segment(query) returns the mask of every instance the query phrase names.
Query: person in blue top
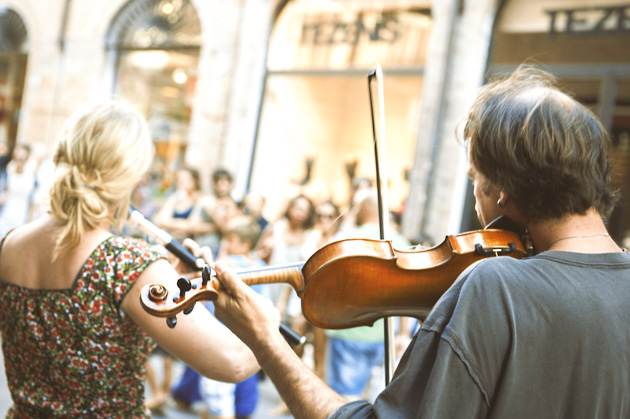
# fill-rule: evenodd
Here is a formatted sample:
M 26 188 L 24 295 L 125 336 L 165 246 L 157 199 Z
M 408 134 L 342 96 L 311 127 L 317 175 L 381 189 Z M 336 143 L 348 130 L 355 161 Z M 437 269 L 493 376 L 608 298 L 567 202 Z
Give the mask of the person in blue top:
M 371 395 L 375 394 L 383 380 L 372 378 L 379 376 L 373 371 L 382 371 L 384 367 L 385 346 L 384 341 L 384 320 L 380 319 L 370 326 L 363 326 L 351 328 L 326 330 L 326 334 L 328 338 L 326 376 L 328 385 L 334 390 L 348 399 L 359 399 L 364 398 L 369 400 Z M 356 207 L 356 226 L 339 233 L 339 238 L 357 238 L 380 239 L 378 194 L 376 188 L 363 188 L 356 193 L 354 200 Z M 411 244 L 406 238 L 391 226 L 386 236 L 392 241 L 394 249 L 403 251 L 410 250 Z M 396 342 L 401 341 L 407 344 L 410 338 L 407 329 L 408 320 L 405 318 L 400 320 L 403 326 L 398 328 L 400 333 L 396 333 Z
M 204 407 L 201 417 L 205 419 L 244 419 L 249 417 L 254 413 L 258 400 L 258 375 L 254 375 L 244 381 L 234 384 L 219 381 L 200 376 L 200 393 Z M 233 217 L 228 223 L 221 244 L 220 258 L 226 261 L 235 269 L 253 268 L 266 266 L 265 262 L 256 255 L 253 249 L 260 233 L 259 225 L 254 218 L 246 215 Z M 251 285 L 256 292 L 260 292 L 261 285 Z M 215 307 L 208 307 L 212 313 Z M 211 302 L 207 306 L 214 306 Z
M 175 238 L 180 241 L 187 237 L 193 237 L 196 232 L 194 222 L 192 215 L 201 197 L 200 180 L 198 170 L 188 167 L 184 167 L 177 170 L 175 174 L 175 185 L 174 192 L 169 196 L 161 207 L 153 217 L 153 221 L 161 228 L 165 229 Z
M 188 167 L 184 167 L 177 170 L 175 174 L 175 189 L 154 216 L 154 222 L 160 227 L 168 231 L 176 240 L 183 240 L 187 237 L 194 237 L 194 223 L 191 219 L 191 215 L 197 204 L 201 195 L 198 170 Z M 150 362 L 146 362 L 147 378 L 152 396 L 147 402 L 147 406 L 156 414 L 163 414 L 167 401 L 172 379 L 174 358 L 166 351 L 158 345 L 152 355 L 162 357 L 163 373 L 160 382 Z
M 189 406 L 198 401 L 202 401 L 201 419 L 244 419 L 249 417 L 254 413 L 258 400 L 258 375 L 254 375 L 245 380 L 235 384 L 214 380 L 201 376 L 190 367 L 186 367 L 180 382 L 172 390 L 172 397 L 181 404 Z M 231 219 L 224 228 L 225 233 L 221 242 L 221 251 L 219 258 L 226 261 L 235 269 L 253 268 L 266 266 L 265 262 L 256 256 L 252 249 L 260 234 L 260 229 L 258 223 L 252 216 L 240 215 Z M 209 312 L 213 313 L 214 307 L 212 302 L 204 303 Z M 259 293 L 261 285 L 252 285 L 253 289 Z
M 501 215 L 509 218 L 527 231 L 533 246 L 533 255 L 525 258 L 489 257 L 469 266 L 435 305 L 406 350 L 390 383 L 371 404 L 366 401 L 349 402 L 324 384 L 313 372 L 296 358 L 277 330 L 277 314 L 236 276 L 228 266 L 218 262 L 215 267 L 223 290 L 215 304 L 215 315 L 251 348 L 261 366 L 276 386 L 295 418 L 559 418 L 630 417 L 630 353 L 627 349 L 630 338 L 630 253 L 620 248 L 607 232 L 605 221 L 616 203 L 616 194 L 610 183 L 609 134 L 591 111 L 558 88 L 551 74 L 523 65 L 507 78 L 491 82 L 483 88 L 469 111 L 463 134 L 469 151 L 468 174 L 473 184 L 478 218 L 484 226 Z

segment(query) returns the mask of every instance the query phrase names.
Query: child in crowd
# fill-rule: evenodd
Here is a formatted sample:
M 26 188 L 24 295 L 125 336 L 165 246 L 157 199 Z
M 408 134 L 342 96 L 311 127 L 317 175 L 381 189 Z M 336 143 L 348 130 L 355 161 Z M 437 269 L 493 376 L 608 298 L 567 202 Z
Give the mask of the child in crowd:
M 257 385 L 258 375 L 255 375 L 244 381 L 236 384 L 222 382 L 200 377 L 199 388 L 204 407 L 201 415 L 201 419 L 243 419 L 252 415 L 256 407 L 258 399 L 258 390 Z M 218 258 L 228 260 L 232 267 L 239 269 L 265 266 L 264 262 L 252 251 L 260 232 L 260 228 L 256 220 L 249 216 L 244 215 L 233 218 L 228 222 L 226 232 L 221 242 L 221 252 Z M 214 307 L 211 302 L 207 306 L 212 313 Z M 261 285 L 255 285 L 251 287 L 255 289 Z

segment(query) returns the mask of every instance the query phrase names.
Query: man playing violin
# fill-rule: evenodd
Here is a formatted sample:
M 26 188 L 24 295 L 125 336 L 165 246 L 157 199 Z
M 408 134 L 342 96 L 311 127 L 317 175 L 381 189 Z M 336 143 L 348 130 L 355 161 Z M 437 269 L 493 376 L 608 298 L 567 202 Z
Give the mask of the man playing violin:
M 218 277 L 225 289 L 216 303 L 216 315 L 250 347 L 296 418 L 398 417 L 585 418 L 602 417 L 630 417 L 630 326 L 630 253 L 619 248 L 606 231 L 604 221 L 615 205 L 615 194 L 610 185 L 609 136 L 592 112 L 556 88 L 551 76 L 534 68 L 521 67 L 506 79 L 485 85 L 469 112 L 464 132 L 469 150 L 469 175 L 473 182 L 477 215 L 484 226 L 500 215 L 508 217 L 527 230 L 537 254 L 521 259 L 500 257 L 484 259 L 468 267 L 435 305 L 406 351 L 390 384 L 372 404 L 365 401 L 349 402 L 331 390 L 299 360 L 278 332 L 276 314 L 225 265 L 217 264 Z

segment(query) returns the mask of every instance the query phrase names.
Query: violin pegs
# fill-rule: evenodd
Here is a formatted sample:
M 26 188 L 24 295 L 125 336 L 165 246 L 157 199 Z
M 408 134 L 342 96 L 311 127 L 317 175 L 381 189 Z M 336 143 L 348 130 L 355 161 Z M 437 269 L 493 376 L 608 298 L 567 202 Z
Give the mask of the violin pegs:
M 183 298 L 184 297 L 186 292 L 190 290 L 191 290 L 192 286 L 191 281 L 187 278 L 182 276 L 178 279 L 177 284 L 178 287 L 180 291 L 180 295 L 179 298 Z
M 211 268 L 207 265 L 206 264 L 203 268 L 202 273 L 202 286 L 206 286 L 210 280 L 211 276 Z
M 168 317 L 166 320 L 166 322 L 169 328 L 173 329 L 176 325 L 177 324 L 177 320 L 176 316 L 171 316 L 173 317 Z

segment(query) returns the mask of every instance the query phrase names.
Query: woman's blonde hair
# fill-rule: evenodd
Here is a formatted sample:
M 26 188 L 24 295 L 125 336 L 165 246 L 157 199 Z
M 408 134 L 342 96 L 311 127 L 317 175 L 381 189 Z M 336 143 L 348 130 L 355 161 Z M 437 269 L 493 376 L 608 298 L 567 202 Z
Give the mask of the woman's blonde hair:
M 111 101 L 103 103 L 81 107 L 68 121 L 58 142 L 53 158 L 56 167 L 51 189 L 51 212 L 53 217 L 64 226 L 59 235 L 53 257 L 76 248 L 81 241 L 85 232 L 95 228 L 111 216 L 111 209 L 116 220 L 115 227 L 120 229 L 127 215 L 131 193 L 137 182 L 148 169 L 153 158 L 153 146 L 146 121 L 140 113 L 129 105 L 118 102 Z

